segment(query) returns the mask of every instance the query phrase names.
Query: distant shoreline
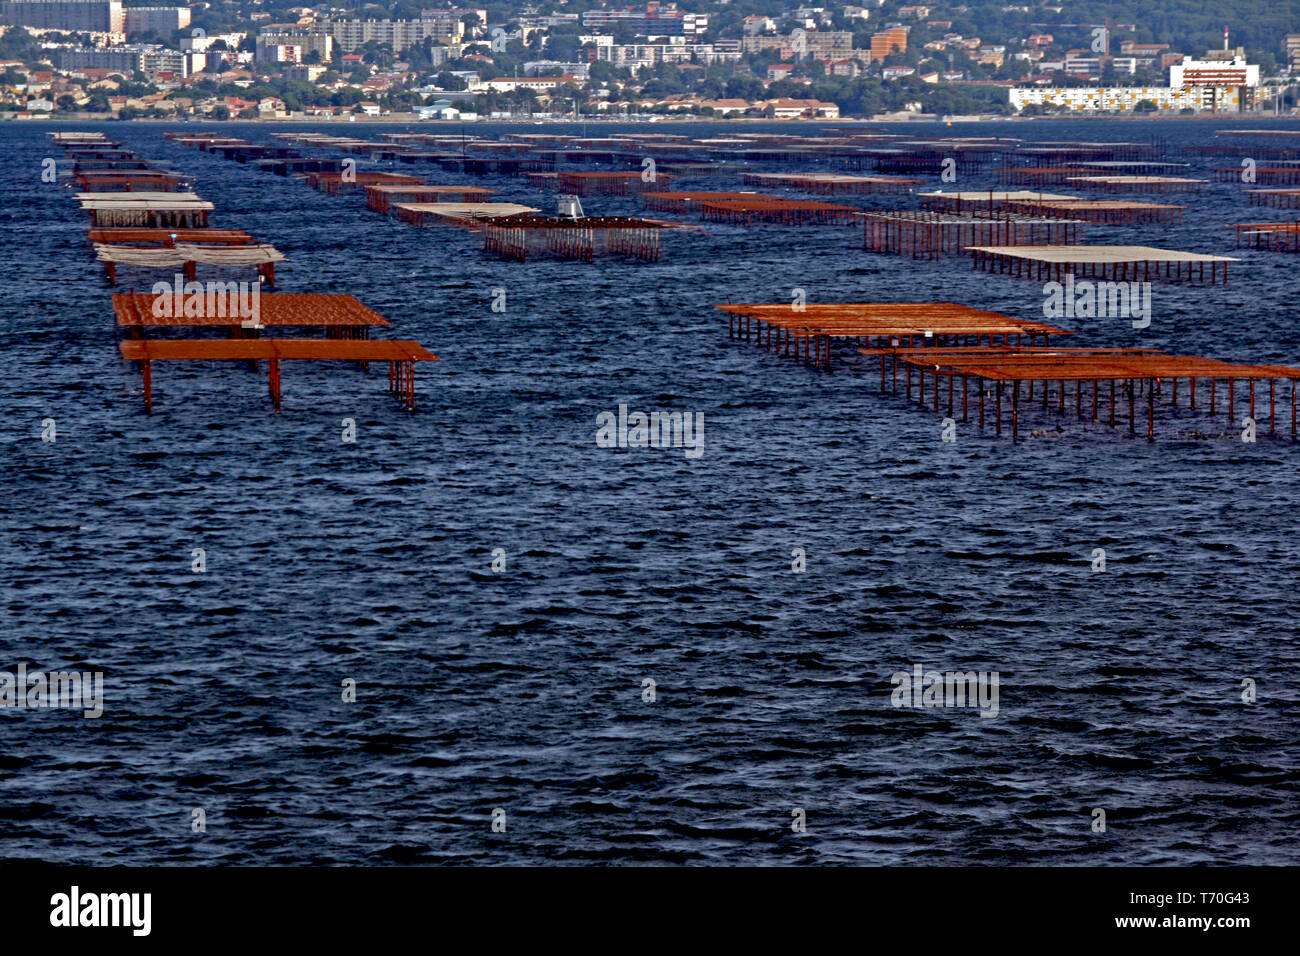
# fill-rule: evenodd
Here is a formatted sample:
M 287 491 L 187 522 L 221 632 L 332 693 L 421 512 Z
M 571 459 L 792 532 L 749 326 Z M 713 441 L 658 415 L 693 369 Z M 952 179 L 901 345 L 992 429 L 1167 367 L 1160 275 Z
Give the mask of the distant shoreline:
M 290 124 L 329 124 L 333 125 L 376 124 L 409 124 L 456 127 L 500 124 L 519 125 L 644 125 L 710 123 L 729 125 L 764 123 L 796 126 L 838 124 L 866 125 L 912 123 L 1020 123 L 1078 121 L 1119 121 L 1200 122 L 1207 121 L 1282 122 L 1300 119 L 1298 112 L 1276 115 L 1203 112 L 1191 115 L 1127 114 L 1089 114 L 1026 117 L 991 114 L 964 115 L 902 114 L 874 117 L 775 119 L 760 117 L 723 118 L 700 116 L 657 116 L 654 120 L 619 117 L 591 117 L 536 120 L 531 118 L 421 119 L 415 114 L 393 114 L 379 117 L 351 114 L 329 118 L 317 117 L 240 118 L 235 116 L 225 120 L 188 118 L 134 117 L 125 120 L 101 114 L 46 114 L 21 118 L 11 114 L 2 118 L 7 122 L 34 123 L 130 123 L 192 125 L 198 126 L 236 124 L 261 125 Z

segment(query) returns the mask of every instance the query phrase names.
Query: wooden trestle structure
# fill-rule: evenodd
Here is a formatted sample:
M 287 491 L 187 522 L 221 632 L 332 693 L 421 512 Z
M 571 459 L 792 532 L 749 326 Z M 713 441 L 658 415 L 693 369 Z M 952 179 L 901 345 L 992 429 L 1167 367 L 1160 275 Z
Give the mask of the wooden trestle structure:
M 1237 428 L 1235 389 L 1244 380 L 1248 394 L 1246 409 L 1251 420 L 1256 421 L 1257 382 L 1268 381 L 1268 435 L 1277 434 L 1277 381 L 1288 380 L 1292 441 L 1297 438 L 1297 386 L 1300 382 L 1300 368 L 1238 364 L 1195 356 L 1168 355 L 1156 350 L 1131 349 L 1045 348 L 1014 349 L 987 347 L 983 348 L 860 349 L 861 354 L 880 357 L 882 394 L 886 391 L 886 360 L 893 366 L 893 394 L 897 394 L 899 363 L 905 367 L 905 395 L 911 399 L 912 371 L 916 372 L 918 401 L 940 411 L 946 401 L 946 415 L 955 419 L 959 399 L 961 422 L 970 421 L 970 405 L 976 404 L 979 428 L 985 428 L 986 397 L 991 400 L 996 435 L 1002 435 L 1002 402 L 1007 401 L 1012 440 L 1019 438 L 1022 387 L 1026 402 L 1033 402 L 1037 382 L 1043 410 L 1065 416 L 1070 404 L 1078 420 L 1117 426 L 1117 405 L 1127 399 L 1129 436 L 1138 435 L 1137 403 L 1145 398 L 1147 441 L 1154 441 L 1156 412 L 1167 384 L 1170 406 L 1178 406 L 1180 380 L 1186 385 L 1187 408 L 1197 409 L 1198 390 L 1212 417 L 1216 413 L 1220 386 L 1223 390 L 1228 420 Z
M 859 346 L 856 353 L 879 360 L 881 394 L 902 392 L 910 401 L 915 377 L 917 402 L 966 423 L 974 413 L 982 430 L 991 411 L 996 435 L 1002 435 L 1004 401 L 1009 414 L 1008 426 L 1014 441 L 1019 438 L 1022 402 L 1033 403 L 1038 392 L 1043 409 L 1064 416 L 1070 404 L 1078 420 L 1116 426 L 1121 403 L 1126 402 L 1129 435 L 1138 434 L 1137 403 L 1145 398 L 1147 440 L 1154 440 L 1156 411 L 1167 387 L 1170 405 L 1179 406 L 1180 387 L 1185 390 L 1187 408 L 1195 410 L 1200 400 L 1214 416 L 1222 399 L 1230 420 L 1236 425 L 1238 382 L 1244 385 L 1247 415 L 1256 421 L 1259 383 L 1268 382 L 1268 434 L 1276 435 L 1279 398 L 1290 403 L 1291 439 L 1297 439 L 1297 387 L 1300 383 L 1300 367 L 1233 363 L 1195 356 L 1169 355 L 1152 348 L 1098 348 L 1052 345 L 1049 338 L 1072 333 L 1040 322 L 1027 321 L 951 303 L 859 303 L 790 305 L 790 303 L 715 305 L 728 314 L 728 334 L 830 372 L 832 341 L 849 341 Z M 1276 383 L 1289 380 L 1288 395 L 1279 396 Z
M 786 225 L 838 225 L 853 224 L 860 211 L 854 207 L 816 201 L 803 201 L 774 198 L 746 199 L 715 200 L 703 201 L 697 204 L 702 216 L 707 221 L 748 226 L 756 222 Z
M 209 212 L 213 209 L 212 203 L 200 199 L 192 193 L 113 192 L 109 193 L 80 193 L 77 197 L 83 210 L 89 213 L 92 227 L 199 228 L 207 225 Z
M 118 265 L 152 269 L 180 270 L 187 279 L 196 280 L 197 265 L 202 264 L 222 268 L 254 267 L 260 279 L 270 286 L 275 285 L 275 263 L 284 261 L 285 257 L 273 245 L 245 244 L 230 246 L 174 243 L 168 246 L 144 247 L 95 243 L 96 259 L 103 263 L 110 284 L 116 285 Z
M 560 192 L 581 195 L 633 195 L 647 191 L 658 191 L 668 188 L 673 177 L 659 172 L 647 178 L 640 172 L 584 172 L 560 171 L 556 178 L 556 187 Z
M 187 181 L 178 174 L 152 170 L 131 170 L 109 169 L 105 170 L 89 170 L 73 173 L 71 178 L 76 187 L 87 193 L 126 192 L 181 192 Z
M 409 185 L 421 183 L 420 177 L 386 172 L 348 171 L 350 170 L 334 171 L 326 170 L 303 172 L 298 175 L 306 184 L 329 195 L 338 195 L 347 190 L 363 189 L 370 186 L 385 185 Z
M 1176 224 L 1181 222 L 1186 207 L 1178 205 L 1119 200 L 1061 200 L 1041 201 L 1012 201 L 1003 205 L 1003 209 L 1023 214 L 1073 219 L 1094 223 L 1125 225 L 1140 223 Z
M 683 192 L 646 192 L 640 194 L 640 200 L 647 210 L 678 213 L 698 211 L 702 202 L 738 201 L 782 201 L 780 197 L 749 192 L 701 191 Z
M 975 246 L 969 248 L 976 269 L 1040 281 L 1061 281 L 1067 275 L 1116 281 L 1134 281 L 1205 282 L 1205 265 L 1210 265 L 1209 283 L 1227 282 L 1227 263 L 1241 261 L 1236 258 L 1161 249 L 1147 246 L 1057 245 L 1024 246 Z
M 1026 190 L 1006 191 L 989 190 L 985 191 L 936 192 L 922 193 L 917 196 L 924 210 L 976 215 L 993 215 L 1016 204 L 1078 200 L 1077 196 L 1048 193 Z
M 1084 167 L 1013 167 L 1001 167 L 998 172 L 999 182 L 1011 185 L 1063 185 L 1069 178 L 1093 174 L 1097 171 Z
M 1115 175 L 1131 176 L 1170 173 L 1187 169 L 1189 164 L 1152 161 L 1105 161 L 1101 162 L 1081 162 L 1075 165 L 1055 166 L 1003 166 L 998 172 L 999 181 L 1004 183 L 1026 185 L 1064 184 L 1076 177 Z
M 1300 222 L 1286 222 L 1282 223 L 1244 223 L 1234 224 L 1237 246 L 1273 251 L 1294 252 L 1300 251 Z
M 389 391 L 410 410 L 415 410 L 414 366 L 417 361 L 436 361 L 437 357 L 414 341 L 394 340 L 266 339 L 187 339 L 183 340 L 127 339 L 118 344 L 124 360 L 140 363 L 146 409 L 153 408 L 152 364 L 163 361 L 267 361 L 269 394 L 277 412 L 281 407 L 281 362 L 306 360 L 319 361 L 345 361 L 363 363 L 385 361 L 389 362 Z
M 1180 177 L 1142 176 L 1136 175 L 1115 175 L 1111 176 L 1094 174 L 1068 178 L 1064 183 L 1072 188 L 1093 190 L 1107 192 L 1170 193 L 1200 192 L 1207 186 L 1207 181 Z
M 392 206 L 399 203 L 416 204 L 433 203 L 467 203 L 486 202 L 488 196 L 495 194 L 496 190 L 483 187 L 460 185 L 437 185 L 419 181 L 409 184 L 374 184 L 365 186 L 366 205 L 369 210 L 389 215 Z
M 898 211 L 865 211 L 860 214 L 864 223 L 863 246 L 867 251 L 935 259 L 947 254 L 960 253 L 970 246 L 995 243 L 1001 245 L 1074 244 L 1087 224 L 1079 220 L 1006 213 L 990 218 L 939 212 L 902 210 Z
M 257 240 L 244 230 L 211 228 L 179 229 L 129 227 L 125 228 L 91 228 L 87 230 L 88 240 L 93 244 L 101 243 L 118 246 L 174 246 L 178 243 L 191 244 L 211 244 L 223 246 L 257 245 Z
M 1262 189 L 1246 191 L 1251 205 L 1269 206 L 1276 208 L 1300 208 L 1300 189 Z
M 495 218 L 537 213 L 536 208 L 514 203 L 490 203 L 470 202 L 464 203 L 439 202 L 435 203 L 392 203 L 389 208 L 395 219 L 415 226 L 448 225 L 468 228 Z
M 714 305 L 728 315 L 729 337 L 752 341 L 766 348 L 829 371 L 831 367 L 831 345 L 834 340 L 851 340 L 852 344 L 868 344 L 885 340 L 894 347 L 912 347 L 921 344 L 977 345 L 982 343 L 1020 346 L 1023 341 L 1048 343 L 1048 336 L 1072 334 L 1042 322 L 1015 319 L 1002 314 L 952 303 L 866 303 L 806 304 L 799 308 L 789 303 Z
M 526 213 L 483 220 L 484 250 L 520 262 L 544 253 L 561 258 L 592 262 L 599 255 L 622 255 L 650 262 L 658 261 L 660 254 L 659 232 L 675 225 L 671 223 L 633 217 L 554 217 Z
M 1257 167 L 1249 171 L 1250 179 L 1246 178 L 1247 170 L 1242 167 L 1216 167 L 1213 171 L 1216 181 L 1241 183 L 1248 182 L 1264 185 L 1279 185 L 1300 184 L 1300 167 L 1293 166 L 1275 167 Z
M 160 295 L 130 292 L 113 294 L 112 301 L 117 323 L 129 338 L 143 338 L 149 329 L 208 328 L 224 330 L 229 338 L 258 338 L 262 329 L 289 328 L 319 328 L 325 338 L 366 340 L 370 338 L 370 329 L 391 326 L 389 321 L 349 294 L 262 293 L 258 295 L 252 315 L 243 315 L 243 307 L 251 304 L 228 292 L 210 294 L 206 291 L 197 295 Z
M 743 175 L 743 184 L 767 188 L 788 188 L 807 193 L 827 195 L 854 194 L 907 193 L 922 184 L 922 180 L 896 177 L 867 177 L 825 173 L 780 174 L 774 173 L 747 173 Z

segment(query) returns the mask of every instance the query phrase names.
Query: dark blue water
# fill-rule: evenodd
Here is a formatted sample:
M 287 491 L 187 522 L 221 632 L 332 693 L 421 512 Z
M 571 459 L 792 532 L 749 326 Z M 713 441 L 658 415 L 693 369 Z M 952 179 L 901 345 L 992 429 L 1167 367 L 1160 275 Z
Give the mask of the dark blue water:
M 484 257 L 477 234 L 407 227 L 365 210 L 360 195 L 331 198 L 294 182 L 163 140 L 161 125 L 100 126 L 135 150 L 193 175 L 219 226 L 245 229 L 285 251 L 279 290 L 352 292 L 443 359 L 418 369 L 419 412 L 401 412 L 385 392 L 383 371 L 287 365 L 282 413 L 270 409 L 264 374 L 224 365 L 160 368 L 154 415 L 144 414 L 138 375 L 119 360 L 108 292 L 69 189 L 39 182 L 50 126 L 0 125 L 0 205 L 5 235 L 0 669 L 77 667 L 105 672 L 105 715 L 0 709 L 0 854 L 81 863 L 794 863 L 1277 864 L 1297 862 L 1300 706 L 1297 627 L 1296 446 L 1281 440 L 1241 443 L 1226 417 L 1165 420 L 1156 444 L 1063 418 L 1064 437 L 1011 442 L 963 425 L 954 444 L 940 442 L 938 415 L 876 391 L 875 369 L 845 363 L 829 376 L 729 339 L 714 302 L 789 300 L 796 286 L 812 301 L 947 300 L 1041 319 L 1041 285 L 974 272 L 962 257 L 929 262 L 863 253 L 857 228 L 723 228 L 668 237 L 662 262 L 506 262 Z M 1245 361 L 1300 364 L 1292 254 L 1243 252 L 1227 287 L 1156 286 L 1149 330 L 1115 319 L 1073 319 L 1080 343 L 1155 347 Z M 1240 184 L 1213 184 L 1176 227 L 1092 227 L 1091 239 L 1234 254 L 1226 223 L 1287 216 L 1246 206 Z M 889 675 L 916 665 L 1000 673 L 1000 711 L 893 708 Z M 596 448 L 596 414 L 619 406 L 704 413 L 705 451 Z M 1229 123 L 1097 122 L 905 127 L 909 132 L 1197 143 Z M 553 198 L 507 177 L 485 178 L 505 198 L 550 208 Z M 587 212 L 630 213 L 634 200 L 587 198 Z M 232 124 L 231 134 L 266 141 L 274 127 Z M 806 549 L 807 572 L 791 574 L 791 549 Z M 193 548 L 206 549 L 207 573 L 190 572 Z M 1241 702 L 1242 678 L 1257 681 L 1258 702 Z M 792 808 L 807 812 L 807 833 L 791 833 Z M 339 441 L 346 417 L 357 420 L 356 444 Z M 40 440 L 43 418 L 57 420 L 57 442 Z M 1092 549 L 1106 549 L 1108 571 L 1091 571 Z M 191 832 L 192 809 L 205 809 L 207 833 Z M 1107 833 L 1091 831 L 1095 807 L 1107 810 Z M 495 287 L 507 291 L 505 314 L 489 309 Z M 492 809 L 507 811 L 507 832 L 492 832 Z M 358 681 L 357 703 L 340 700 L 346 678 Z M 507 552 L 506 573 L 491 573 L 494 548 Z M 642 702 L 643 679 L 657 681 L 657 702 Z M 992 177 L 968 176 L 957 187 L 988 188 Z M 737 189 L 738 179 L 681 185 Z

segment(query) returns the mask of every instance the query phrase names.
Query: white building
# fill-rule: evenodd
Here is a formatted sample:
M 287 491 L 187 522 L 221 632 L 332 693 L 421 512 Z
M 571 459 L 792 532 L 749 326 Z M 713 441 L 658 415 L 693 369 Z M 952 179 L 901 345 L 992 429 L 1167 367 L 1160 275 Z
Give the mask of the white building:
M 1188 57 L 1170 67 L 1170 85 L 1166 87 L 1063 87 L 1014 88 L 1010 90 L 1010 103 L 1018 110 L 1031 104 L 1084 112 L 1132 112 L 1144 100 L 1152 102 L 1160 111 L 1189 109 L 1199 111 L 1237 112 L 1253 107 L 1259 87 L 1259 67 L 1246 63 L 1242 55 L 1230 58 L 1198 60 Z
M 235 51 L 245 36 L 240 33 L 232 33 L 230 34 L 214 34 L 203 36 L 187 36 L 179 38 L 179 46 L 182 51 L 193 52 L 205 52 L 218 41 L 224 42 L 228 50 Z
M 677 10 L 675 3 L 663 3 L 650 0 L 643 8 L 628 7 L 623 9 L 611 8 L 589 10 L 581 14 L 582 27 L 602 29 L 624 26 L 640 35 L 667 36 L 693 36 L 705 33 L 708 28 L 708 14 L 685 13 Z
M 565 62 L 549 60 L 526 61 L 523 66 L 525 76 L 536 76 L 544 71 L 548 73 L 561 75 L 568 74 L 586 80 L 589 76 L 589 64 L 585 62 Z
M 694 62 L 706 64 L 717 62 L 740 60 L 741 51 L 720 49 L 714 44 L 688 43 L 681 37 L 670 37 L 668 43 L 638 44 L 617 44 L 596 46 L 594 53 L 595 59 L 608 62 L 617 67 L 637 68 L 653 66 L 660 63 L 685 63 Z
M 438 42 L 459 41 L 464 37 L 464 28 L 460 20 L 369 20 L 349 19 L 345 20 L 328 20 L 309 28 L 309 32 L 328 35 L 346 52 L 352 52 L 371 41 L 389 45 L 395 54 L 400 54 L 410 46 L 422 44 L 425 39 L 431 38 Z
M 1132 112 L 1144 99 L 1153 102 L 1160 111 L 1179 111 L 1186 108 L 1200 110 L 1201 98 L 1198 92 L 1192 89 L 1175 90 L 1168 87 L 1042 87 L 1029 88 L 1017 87 L 1010 90 L 1010 104 L 1019 110 L 1030 104 L 1083 112 Z
M 1238 87 L 1259 87 L 1259 65 L 1247 64 L 1244 57 L 1235 57 L 1230 60 L 1198 60 L 1185 56 L 1182 61 L 1170 66 L 1170 86 L 1174 88 L 1189 86 Z
M 1220 111 L 1242 111 L 1254 106 L 1260 89 L 1259 66 L 1246 63 L 1244 56 L 1233 56 L 1229 60 L 1226 53 L 1223 58 L 1208 58 L 1199 60 L 1188 57 L 1170 67 L 1170 86 L 1176 89 L 1199 90 L 1205 108 Z

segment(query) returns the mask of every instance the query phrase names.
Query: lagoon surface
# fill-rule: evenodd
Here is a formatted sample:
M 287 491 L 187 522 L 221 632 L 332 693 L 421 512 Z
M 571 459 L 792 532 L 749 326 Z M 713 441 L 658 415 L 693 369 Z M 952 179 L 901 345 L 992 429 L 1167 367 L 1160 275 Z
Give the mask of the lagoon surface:
M 0 209 L 5 235 L 0 496 L 0 666 L 104 672 L 104 715 L 0 708 L 0 854 L 73 863 L 1269 864 L 1300 863 L 1297 447 L 1281 436 L 1244 444 L 1227 418 L 1165 412 L 1155 444 L 1038 410 L 1024 425 L 1056 436 L 1011 441 L 963 424 L 954 443 L 940 442 L 940 416 L 879 391 L 875 367 L 848 359 L 827 375 L 730 338 L 716 303 L 808 301 L 948 301 L 1042 319 L 1042 285 L 973 271 L 963 256 L 928 262 L 863 252 L 859 227 L 714 226 L 666 236 L 662 261 L 510 262 L 486 256 L 476 233 L 404 225 L 366 210 L 359 192 L 338 197 L 162 139 L 176 124 L 2 124 Z M 282 413 L 267 400 L 265 375 L 229 365 L 164 366 L 155 372 L 155 413 L 144 413 L 139 375 L 119 359 L 109 292 L 70 189 L 40 182 L 51 129 L 96 129 L 195 178 L 195 191 L 216 205 L 211 225 L 245 229 L 284 252 L 278 292 L 351 292 L 441 357 L 417 369 L 418 411 L 409 415 L 387 396 L 383 371 L 286 363 Z M 1226 286 L 1154 286 L 1148 329 L 1112 318 L 1072 318 L 1080 344 L 1146 346 L 1231 360 L 1300 365 L 1295 254 L 1235 250 L 1229 223 L 1295 217 L 1247 205 L 1241 183 L 1211 183 L 1204 194 L 1156 199 L 1190 205 L 1181 226 L 1091 227 L 1090 240 L 1241 255 Z M 1211 141 L 1229 122 L 1074 121 L 868 127 L 906 133 L 1168 143 L 1170 150 Z M 999 673 L 999 710 L 893 707 L 891 675 L 916 667 Z M 597 416 L 623 406 L 703 415 L 703 450 L 598 447 Z M 555 199 L 512 176 L 473 180 L 549 213 Z M 275 131 L 345 125 L 191 124 L 263 142 Z M 631 214 L 635 199 L 586 197 L 588 214 Z M 915 206 L 914 196 L 861 197 L 854 205 Z M 470 126 L 467 131 L 580 131 L 580 127 Z M 674 184 L 695 189 L 742 189 L 737 178 Z M 471 180 L 427 167 L 400 166 L 442 183 Z M 993 175 L 965 173 L 953 188 L 990 188 Z M 686 132 L 737 126 L 588 127 Z M 348 136 L 415 129 L 353 123 Z M 1238 160 L 1192 158 L 1194 176 Z M 342 419 L 356 420 L 356 442 L 341 442 Z

